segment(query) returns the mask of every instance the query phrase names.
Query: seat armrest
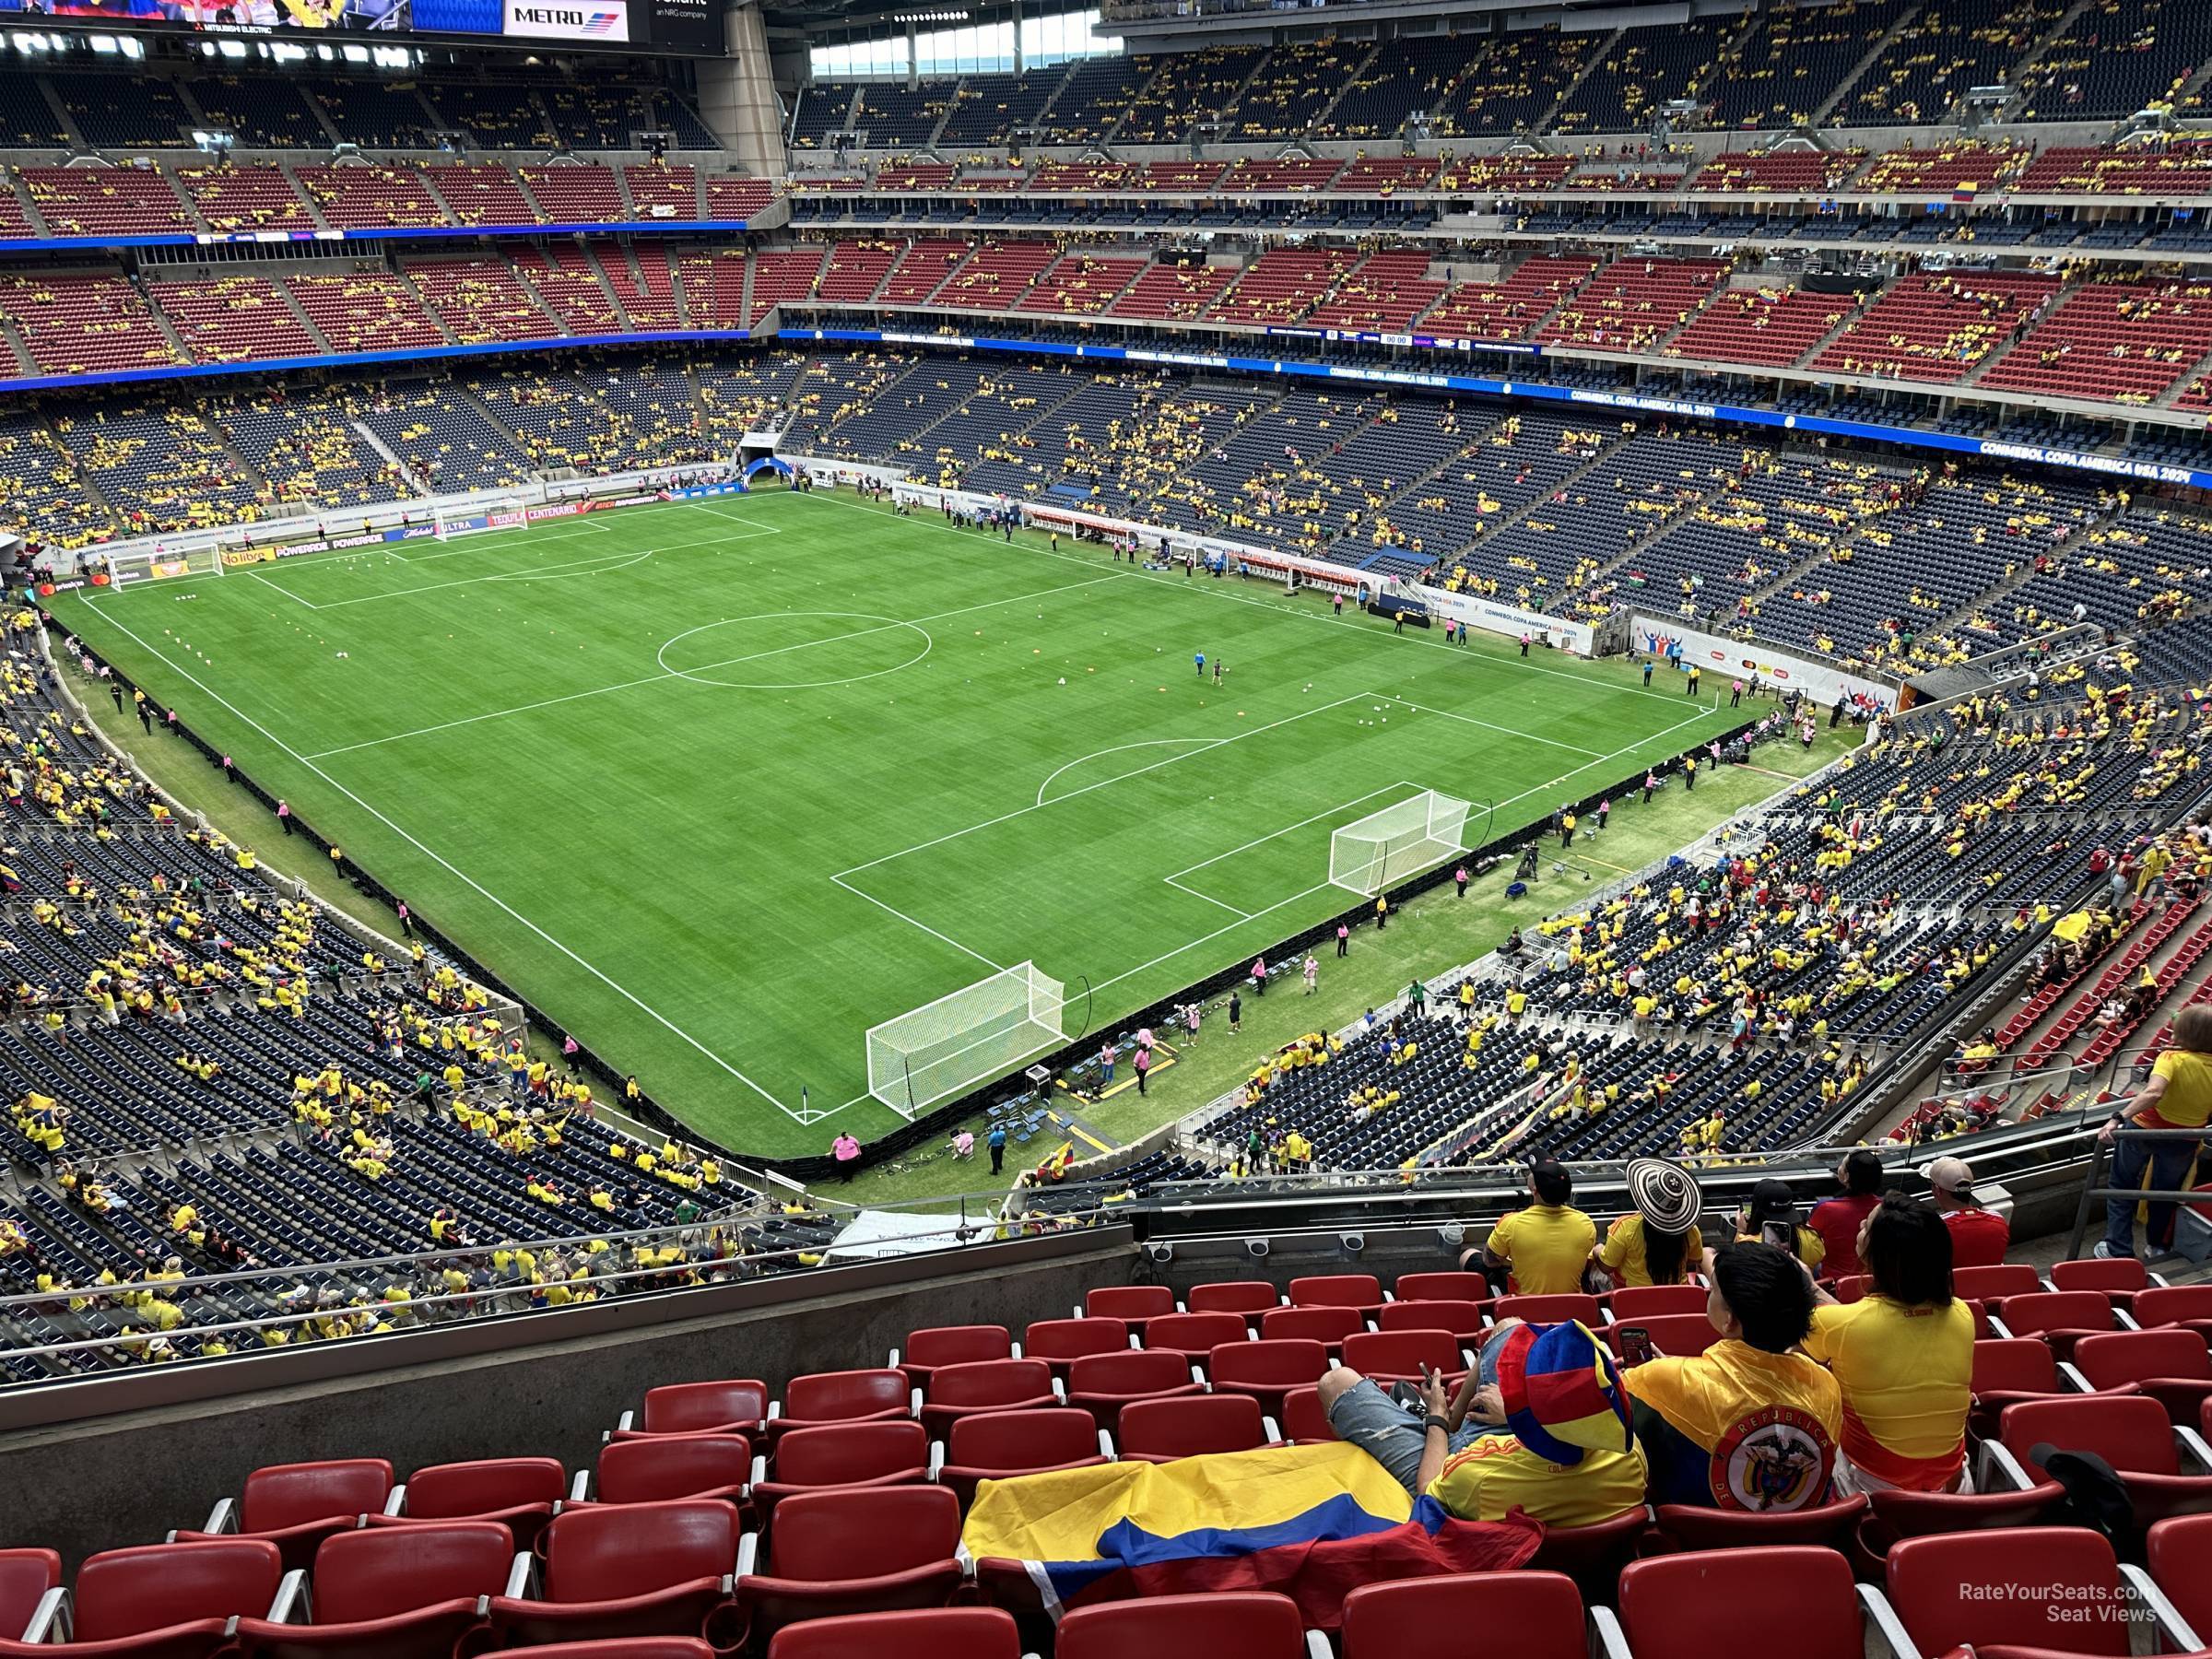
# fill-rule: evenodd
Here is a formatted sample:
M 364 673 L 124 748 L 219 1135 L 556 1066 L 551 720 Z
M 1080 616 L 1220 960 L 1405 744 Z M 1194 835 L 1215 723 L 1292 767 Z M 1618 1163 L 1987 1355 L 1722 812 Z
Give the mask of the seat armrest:
M 1983 1441 L 1981 1461 L 1976 1472 L 1976 1490 L 1983 1492 L 2011 1490 L 2030 1491 L 2036 1484 L 2008 1450 L 1998 1441 Z
M 405 1515 L 406 1483 L 401 1483 L 394 1487 L 388 1495 L 382 1512 L 386 1517 L 396 1517 Z
M 2150 1287 L 2159 1288 L 2169 1288 L 2170 1282 L 2160 1274 L 2153 1272 L 2146 1274 Z
M 73 1607 L 70 1590 L 58 1586 L 44 1592 L 41 1596 L 21 1636 L 26 1643 L 65 1642 L 70 1639 L 73 1624 Z
M 1588 1608 L 1589 1651 L 1593 1659 L 1633 1659 L 1615 1611 L 1601 1606 Z
M 933 1483 L 939 1481 L 947 1459 L 947 1451 L 945 1441 L 932 1441 L 930 1444 L 927 1470 L 927 1479 Z
M 1143 1345 L 1141 1337 L 1136 1332 L 1129 1332 L 1127 1345 L 1131 1350 L 1142 1350 Z
M 896 1370 L 900 1368 L 901 1349 L 896 1346 L 889 1349 L 886 1364 L 886 1369 Z
M 1064 1381 L 1056 1376 L 1051 1379 L 1052 1392 L 1057 1401 L 1064 1406 L 1066 1403 L 1067 1396 Z M 917 1416 L 919 1393 L 917 1390 Z
M 1098 1439 L 1100 1453 L 1110 1462 L 1114 1461 L 1116 1457 L 1114 1443 L 1111 1432 L 1100 1429 L 1098 1432 Z
M 512 1563 L 504 1592 L 506 1599 L 512 1600 L 527 1599 L 535 1563 L 529 1551 L 517 1552 Z
M 2112 1311 L 2118 1328 L 2124 1331 L 2139 1330 L 2143 1328 L 2129 1312 L 2115 1307 Z
M 2202 1652 L 2205 1643 L 2147 1572 L 2139 1567 L 2124 1563 L 2120 1568 L 2124 1580 L 2152 1618 L 2159 1638 L 2159 1651 L 2181 1653 Z
M 1867 1645 L 1869 1653 L 1893 1659 L 1918 1659 L 1917 1651 L 1909 1633 L 1881 1591 L 1873 1585 L 1860 1584 L 1856 1587 L 1863 1612 L 1865 1633 L 1874 1639 Z
M 2196 1429 L 2183 1426 L 2174 1429 L 2177 1453 L 2183 1465 L 2195 1464 L 2195 1473 L 2212 1474 L 2212 1450 Z
M 770 1402 L 765 1421 L 771 1422 L 778 1420 L 782 1414 L 782 1404 L 780 1400 Z
M 735 1561 L 735 1578 L 739 1581 L 756 1574 L 759 1547 L 759 1534 L 747 1530 L 741 1536 Z
M 266 1615 L 267 1623 L 312 1623 L 312 1605 L 305 1570 L 293 1569 L 283 1575 Z
M 1189 1367 L 1192 1382 L 1202 1389 L 1210 1392 L 1210 1386 L 1204 1371 L 1197 1365 L 1194 1364 Z
M 1022 1344 L 1018 1341 L 1011 1341 L 1010 1346 L 1010 1358 L 1020 1359 L 1025 1357 Z
M 1333 1659 L 1332 1652 L 1328 1639 L 1323 1631 L 1309 1629 L 1303 1632 L 1304 1652 L 1307 1659 Z
M 617 1427 L 618 1431 L 629 1431 L 635 1427 L 636 1414 L 635 1410 L 625 1410 L 619 1416 Z
M 569 1493 L 569 1502 L 582 1502 L 588 1499 L 590 1492 L 591 1471 L 580 1468 L 573 1477 Z
M 238 1514 L 236 1502 L 231 1498 L 222 1498 L 216 1502 L 200 1530 L 210 1535 L 235 1532 L 238 1528 Z
M 765 1483 L 767 1477 L 767 1460 L 764 1453 L 758 1453 L 752 1459 L 748 1487 L 756 1487 Z
M 2065 1390 L 2088 1394 L 2097 1392 L 2096 1388 L 2073 1361 L 2059 1361 L 2057 1371 Z
M 1271 1445 L 1280 1443 L 1282 1439 L 1279 1428 L 1274 1418 L 1263 1416 L 1263 1433 L 1265 1442 Z
M 1993 1338 L 2010 1338 L 2013 1335 L 1994 1312 L 1985 1312 L 1991 1328 Z

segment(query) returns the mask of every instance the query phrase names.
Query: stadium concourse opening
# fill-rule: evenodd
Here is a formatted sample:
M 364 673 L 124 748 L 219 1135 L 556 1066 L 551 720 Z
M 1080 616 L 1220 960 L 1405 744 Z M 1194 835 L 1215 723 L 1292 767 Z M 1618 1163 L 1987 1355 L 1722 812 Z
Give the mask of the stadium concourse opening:
M 826 1130 L 870 1138 L 904 1117 L 870 1094 L 868 1029 L 1025 962 L 1081 998 L 1030 1030 L 1107 1023 L 1340 910 L 1335 832 L 1439 791 L 1513 825 L 1742 722 L 1722 699 L 1645 688 L 1631 667 L 1409 631 L 1253 582 L 1169 575 L 1112 559 L 1101 546 L 1026 535 L 1011 542 L 833 491 L 755 493 L 559 519 L 526 530 L 241 566 L 229 572 L 57 595 L 55 616 L 580 1040 L 646 1079 L 658 1100 L 718 1141 L 765 1156 L 819 1153 Z M 1458 844 L 1446 833 L 1421 856 L 1431 864 Z

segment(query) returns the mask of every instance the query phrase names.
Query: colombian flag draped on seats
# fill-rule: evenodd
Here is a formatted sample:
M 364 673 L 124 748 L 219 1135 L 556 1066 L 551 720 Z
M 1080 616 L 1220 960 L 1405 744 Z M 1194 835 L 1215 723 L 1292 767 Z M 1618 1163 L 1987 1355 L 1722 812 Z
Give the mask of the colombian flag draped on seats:
M 1531 1559 L 1543 1536 L 1543 1524 L 1520 1513 L 1497 1523 L 1458 1522 L 1429 1498 L 1415 1501 L 1372 1458 L 1342 1443 L 1195 1456 L 1163 1465 L 1121 1463 L 982 1482 L 961 1540 L 988 1594 L 1009 1601 L 1026 1593 L 1056 1618 L 1065 1607 L 1150 1595 L 1258 1589 L 1292 1595 L 1309 1628 L 1335 1629 L 1344 1596 L 1361 1584 L 1393 1579 L 1517 1568 Z

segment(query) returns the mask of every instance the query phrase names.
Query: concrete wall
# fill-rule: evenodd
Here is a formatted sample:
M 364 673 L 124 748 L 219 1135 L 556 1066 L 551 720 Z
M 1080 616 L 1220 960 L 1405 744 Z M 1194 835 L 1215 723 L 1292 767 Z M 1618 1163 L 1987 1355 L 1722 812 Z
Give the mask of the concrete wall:
M 385 1456 L 402 1477 L 428 1464 L 523 1453 L 559 1455 L 571 1471 L 594 1460 L 600 1434 L 659 1382 L 758 1376 L 776 1393 L 795 1374 L 877 1365 L 913 1328 L 993 1321 L 1018 1330 L 1032 1320 L 1065 1316 L 1089 1287 L 1127 1282 L 1134 1253 L 1119 1233 L 1115 1243 L 1080 1243 L 1050 1258 L 995 1270 L 963 1252 L 959 1269 L 918 1276 L 902 1284 L 815 1297 L 798 1296 L 771 1306 L 690 1317 L 529 1347 L 0 1434 L 0 1547 L 43 1545 L 60 1549 L 70 1565 L 101 1548 L 158 1541 L 169 1527 L 199 1525 L 216 1498 L 236 1494 L 246 1473 L 262 1465 L 358 1455 Z

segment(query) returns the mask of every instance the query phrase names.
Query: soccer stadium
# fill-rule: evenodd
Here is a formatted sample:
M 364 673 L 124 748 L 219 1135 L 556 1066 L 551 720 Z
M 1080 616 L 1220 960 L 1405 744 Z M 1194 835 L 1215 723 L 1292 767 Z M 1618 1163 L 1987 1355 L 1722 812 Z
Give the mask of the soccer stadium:
M 858 0 L 0 0 L 0 1659 L 1373 1659 L 1386 1645 L 1464 1659 L 1667 1659 L 1786 1639 L 1818 1659 L 2212 1655 L 2212 6 L 2202 0 L 1121 0 L 891 6 Z

